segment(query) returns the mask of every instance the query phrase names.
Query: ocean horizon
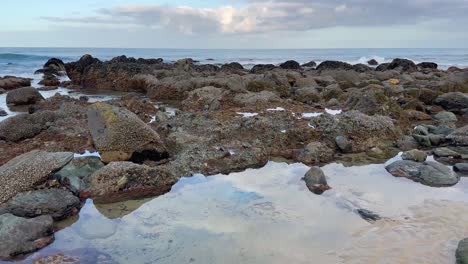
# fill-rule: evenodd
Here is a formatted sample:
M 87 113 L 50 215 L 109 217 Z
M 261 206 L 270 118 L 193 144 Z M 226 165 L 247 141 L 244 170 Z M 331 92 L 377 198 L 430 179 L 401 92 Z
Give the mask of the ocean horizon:
M 452 66 L 463 68 L 468 67 L 468 48 L 343 48 L 321 49 L 183 49 L 161 48 L 77 48 L 45 48 L 41 47 L 31 48 L 3 47 L 0 51 L 0 75 L 13 75 L 32 78 L 34 71 L 40 68 L 49 58 L 58 58 L 66 62 L 77 61 L 83 54 L 88 54 L 105 61 L 117 56 L 124 55 L 128 57 L 145 58 L 161 58 L 168 62 L 172 62 L 184 58 L 191 58 L 202 64 L 222 64 L 232 62 L 238 62 L 246 68 L 250 68 L 257 64 L 273 64 L 277 65 L 288 60 L 294 60 L 300 63 L 306 63 L 312 61 L 319 63 L 326 60 L 336 60 L 354 64 L 362 63 L 366 64 L 368 60 L 374 59 L 381 63 L 391 62 L 395 58 L 410 59 L 416 63 L 425 62 L 434 62 L 438 64 L 440 69 L 446 69 Z

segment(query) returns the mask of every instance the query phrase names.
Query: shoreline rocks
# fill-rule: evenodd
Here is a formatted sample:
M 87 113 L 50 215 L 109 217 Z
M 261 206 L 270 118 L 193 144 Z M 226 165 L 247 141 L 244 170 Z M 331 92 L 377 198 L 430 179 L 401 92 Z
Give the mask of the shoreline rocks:
M 407 178 L 416 182 L 433 187 L 445 187 L 452 186 L 458 183 L 460 177 L 454 173 L 446 166 L 436 162 L 431 161 L 427 161 L 420 163 L 414 161 L 406 160 L 400 160 L 392 163 L 386 166 L 386 170 L 391 174 L 396 177 L 402 177 Z
M 40 94 L 38 90 L 32 87 L 24 87 L 22 88 L 15 89 L 13 90 L 8 92 L 6 98 L 6 103 L 9 105 L 27 105 L 34 104 L 40 101 L 44 100 L 44 97 Z
M 315 194 L 320 195 L 326 191 L 330 189 L 330 187 L 327 182 L 326 177 L 322 170 L 318 167 L 313 167 L 309 169 L 309 170 L 305 175 L 303 179 L 305 182 L 308 189 Z

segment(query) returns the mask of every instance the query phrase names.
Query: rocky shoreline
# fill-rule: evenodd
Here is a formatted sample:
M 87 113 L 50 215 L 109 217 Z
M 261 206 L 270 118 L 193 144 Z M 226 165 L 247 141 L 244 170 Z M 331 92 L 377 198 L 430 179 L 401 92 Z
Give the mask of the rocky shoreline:
M 104 62 L 86 54 L 77 62 L 65 63 L 58 59 L 51 59 L 36 73 L 43 74 L 42 89 L 53 90 L 62 87 L 77 90 L 120 91 L 127 95 L 106 102 L 90 103 L 85 95 L 77 100 L 61 94 L 45 99 L 36 88 L 30 88 L 31 80 L 9 76 L 0 78 L 0 93 L 6 93 L 8 107 L 22 107 L 29 112 L 10 117 L 0 123 L 0 259 L 11 259 L 41 249 L 53 241 L 53 223 L 77 214 L 83 201 L 90 197 L 101 204 L 157 196 L 165 193 L 182 177 L 200 173 L 206 175 L 225 174 L 264 166 L 269 160 L 281 158 L 290 162 L 300 162 L 314 167 L 305 175 L 304 183 L 313 193 L 321 194 L 329 189 L 325 176 L 318 166 L 337 161 L 346 164 L 383 163 L 401 151 L 403 160 L 387 165 L 388 172 L 395 177 L 404 177 L 425 185 L 441 188 L 454 185 L 468 173 L 468 69 L 437 70 L 437 64 L 428 62 L 417 64 L 403 58 L 379 65 L 376 61 L 355 65 L 334 61 L 326 61 L 317 65 L 312 62 L 302 65 L 292 60 L 279 65 L 257 65 L 248 70 L 236 62 L 223 65 L 198 64 L 190 59 L 182 59 L 174 63 L 166 63 L 161 59 L 138 59 L 121 56 Z M 364 218 L 378 221 L 379 217 L 363 208 L 360 213 Z M 458 259 L 467 259 L 468 251 L 464 245 L 457 253 Z M 174 114 L 169 114 L 161 102 L 177 108 Z M 77 153 L 93 152 L 99 157 L 79 157 Z M 428 154 L 434 156 L 437 162 L 426 160 Z M 24 233 L 24 225 L 30 226 L 31 232 Z M 68 76 L 70 81 L 61 81 L 63 76 Z M 453 171 L 444 165 L 454 165 Z

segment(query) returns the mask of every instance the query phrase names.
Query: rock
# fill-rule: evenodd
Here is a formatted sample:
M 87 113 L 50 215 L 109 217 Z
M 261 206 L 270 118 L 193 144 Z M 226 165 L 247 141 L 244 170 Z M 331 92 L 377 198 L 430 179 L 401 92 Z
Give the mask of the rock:
M 366 209 L 357 209 L 357 212 L 361 218 L 371 223 L 372 223 L 381 219 L 381 217 L 377 214 L 373 212 Z
M 305 175 L 303 179 L 305 182 L 308 189 L 315 194 L 319 195 L 326 191 L 330 189 L 330 188 L 327 183 L 327 181 L 325 175 L 322 170 L 318 167 L 312 167 Z
M 335 138 L 335 142 L 339 149 L 344 153 L 348 153 L 352 151 L 352 144 L 346 137 L 342 136 L 338 136 Z
M 367 150 L 372 147 L 377 146 L 388 140 L 394 142 L 401 136 L 401 132 L 399 128 L 394 125 L 392 119 L 388 117 L 378 115 L 370 116 L 364 114 L 358 111 L 348 111 L 335 116 L 327 114 L 322 115 L 311 119 L 310 126 L 325 139 L 329 141 L 333 142 L 337 136 L 345 136 L 352 144 L 352 152 L 362 152 Z
M 62 220 L 67 218 L 77 212 L 80 207 L 80 199 L 67 190 L 61 189 L 46 189 L 44 190 L 39 190 L 30 192 L 20 193 L 15 196 L 6 203 L 5 208 L 7 212 L 19 217 L 33 218 L 42 215 L 48 215 L 52 216 L 54 220 Z
M 304 64 L 302 64 L 302 67 L 307 68 L 312 68 L 316 67 L 317 63 L 315 61 L 312 61 L 308 62 Z
M 160 195 L 170 190 L 171 187 L 176 181 L 175 177 L 163 169 L 158 167 L 151 167 L 144 165 L 140 165 L 129 162 L 112 162 L 94 173 L 90 176 L 88 181 L 89 187 L 86 191 L 86 193 L 103 203 L 142 198 Z
M 60 81 L 55 75 L 47 74 L 48 75 L 44 75 L 42 80 L 38 83 L 41 85 L 43 85 L 47 87 L 55 87 L 59 86 L 61 82 Z
M 353 70 L 353 66 L 350 64 L 344 62 L 336 61 L 324 61 L 318 65 L 316 69 L 320 71 L 331 70 Z
M 181 102 L 185 109 L 206 110 L 212 111 L 217 110 L 221 107 L 221 103 L 226 92 L 224 89 L 218 88 L 211 86 L 200 88 L 192 91 L 188 94 L 187 99 Z
M 221 68 L 217 66 L 212 64 L 204 64 L 200 65 L 196 65 L 194 66 L 196 71 L 201 72 L 218 72 L 220 69 Z
M 441 106 L 445 109 L 449 111 L 460 111 L 463 109 L 468 108 L 468 95 L 464 93 L 458 92 L 450 92 L 452 93 L 447 93 L 440 96 L 435 99 L 435 103 Z
M 316 88 L 312 87 L 304 87 L 298 89 L 294 92 L 294 96 L 295 100 L 305 103 L 310 104 L 316 103 L 320 102 L 321 97 L 319 92 L 318 92 Z
M 269 103 L 276 102 L 280 100 L 279 96 L 274 93 L 275 92 L 267 91 L 261 91 L 263 92 L 254 93 L 248 92 L 250 93 L 244 93 L 236 95 L 233 99 L 234 103 L 244 106 L 253 105 L 263 103 Z
M 236 62 L 232 62 L 227 64 L 222 65 L 221 70 L 224 71 L 243 71 L 244 69 L 244 68 L 240 63 Z
M 453 168 L 455 172 L 464 176 L 468 176 L 468 163 L 458 163 L 456 164 L 455 164 Z
M 387 70 L 398 70 L 404 72 L 413 71 L 417 71 L 417 67 L 415 63 L 413 61 L 405 59 L 402 59 L 396 58 L 388 65 Z
M 468 264 L 468 238 L 467 238 L 460 241 L 456 250 L 456 264 Z
M 8 113 L 2 108 L 0 108 L 0 117 L 3 117 L 8 115 Z
M 281 64 L 280 63 L 280 68 L 285 69 L 289 69 L 296 70 L 301 69 L 301 67 L 299 63 L 293 60 L 290 60 L 285 62 Z
M 51 174 L 59 170 L 72 160 L 73 156 L 73 153 L 64 152 L 52 153 L 35 150 L 25 154 L 16 157 L 0 167 L 0 188 L 2 191 L 0 194 L 0 204 L 8 200 L 12 197 L 19 193 L 31 190 L 33 187 L 46 181 Z
M 23 87 L 27 87 L 31 86 L 31 79 L 25 78 L 16 77 L 12 76 L 7 76 L 3 77 L 0 77 L 0 90 L 2 89 L 7 91 Z
M 311 142 L 303 149 L 302 149 L 298 155 L 297 160 L 307 164 L 319 164 L 328 162 L 333 159 L 334 153 L 333 149 L 332 149 L 325 144 L 320 142 Z
M 46 75 L 65 76 L 66 74 L 66 70 L 64 62 L 62 60 L 55 58 L 51 58 L 44 64 L 42 69 L 36 71 L 35 74 L 39 74 L 41 73 Z
M 451 133 L 445 138 L 450 141 L 452 145 L 467 146 L 468 144 L 468 125 L 457 129 Z
M 427 147 L 431 147 L 432 145 L 430 137 L 425 135 L 413 134 L 413 138 L 417 141 L 420 146 Z
M 436 69 L 438 68 L 438 64 L 431 62 L 424 62 L 417 64 L 418 67 L 424 69 Z
M 59 118 L 59 114 L 51 111 L 44 111 L 31 114 L 22 114 L 10 117 L 0 122 L 0 139 L 3 140 L 14 142 L 33 137 L 40 133 L 44 130 L 48 128 L 49 124 L 53 122 Z
M 354 65 L 353 66 L 353 70 L 360 73 L 369 72 L 374 70 L 370 67 L 364 64 L 356 64 Z
M 429 131 L 427 127 L 422 125 L 419 125 L 414 128 L 414 132 L 419 135 L 429 135 Z
M 77 194 L 81 191 L 88 188 L 86 184 L 88 181 L 88 177 L 98 170 L 105 166 L 98 157 L 82 157 L 78 158 L 75 158 L 69 163 L 54 175 L 54 178 L 58 180 L 61 184 L 68 187 L 73 193 Z
M 390 64 L 391 63 L 383 63 L 379 65 L 378 65 L 375 70 L 379 72 L 384 72 L 390 70 L 389 68 Z
M 419 145 L 417 141 L 411 136 L 403 136 L 402 138 L 398 140 L 397 145 L 400 150 L 406 151 L 414 149 L 418 147 Z
M 257 64 L 259 65 L 255 65 L 250 71 L 250 73 L 255 74 L 260 74 L 264 73 L 268 71 L 270 71 L 276 68 L 276 66 L 272 64 Z
M 434 187 L 443 187 L 452 186 L 458 183 L 460 177 L 455 174 L 446 166 L 436 162 L 431 161 L 427 161 L 423 163 L 418 163 L 413 161 L 405 160 L 400 160 L 394 162 L 387 166 L 386 165 L 386 170 L 394 176 L 397 177 L 404 177 L 423 184 Z
M 444 112 L 440 112 L 435 115 L 434 118 L 439 124 L 445 124 L 454 123 L 458 121 L 458 119 L 455 114 L 451 112 L 443 111 Z
M 100 64 L 101 62 L 97 59 L 88 54 L 82 56 L 78 61 L 65 64 L 66 71 L 70 79 L 76 84 L 81 85 L 82 81 L 83 81 L 82 78 L 88 69 L 89 70 L 92 65 Z
M 427 155 L 426 152 L 415 149 L 412 150 L 408 151 L 407 151 L 403 153 L 401 157 L 402 157 L 403 160 L 410 160 L 418 162 L 423 162 L 427 159 Z
M 24 105 L 33 104 L 38 102 L 45 99 L 44 98 L 41 94 L 40 94 L 38 90 L 32 87 L 22 87 L 24 88 L 19 88 L 11 91 L 7 93 L 6 99 L 6 103 L 10 105 Z
M 367 62 L 367 63 L 372 66 L 377 66 L 379 64 L 378 61 L 374 60 L 376 59 L 372 59 Z
M 41 216 L 31 219 L 21 218 L 8 213 L 0 215 L 0 260 L 8 260 L 18 255 L 30 253 L 40 249 L 51 243 L 53 240 L 53 221 L 51 216 Z
M 159 135 L 149 127 L 133 113 L 124 108 L 118 108 L 105 103 L 96 103 L 89 108 L 88 113 L 88 124 L 96 149 L 100 152 L 101 158 L 104 163 L 108 163 L 112 161 L 124 161 L 129 160 L 141 163 L 146 160 L 151 160 L 158 161 L 168 157 L 167 151 Z
M 442 148 L 438 148 L 433 151 L 433 154 L 438 157 L 446 157 L 461 158 L 461 154 L 457 152 L 446 147 L 440 147 Z

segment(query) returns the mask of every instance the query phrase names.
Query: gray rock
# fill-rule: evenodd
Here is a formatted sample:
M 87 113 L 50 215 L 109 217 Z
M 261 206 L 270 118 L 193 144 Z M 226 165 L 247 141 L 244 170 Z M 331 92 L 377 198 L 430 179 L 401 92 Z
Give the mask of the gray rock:
M 32 219 L 28 219 L 15 216 L 11 214 L 0 215 L 0 259 L 10 259 L 18 255 L 23 254 L 30 253 L 42 248 L 53 241 L 52 231 L 53 233 L 53 221 L 51 216 L 40 216 Z
M 456 264 L 468 264 L 468 238 L 461 240 L 458 245 L 456 252 Z
M 440 147 L 442 148 L 438 148 L 433 151 L 434 155 L 438 157 L 447 157 L 460 158 L 461 156 L 461 154 L 453 150 L 446 147 Z
M 452 93 L 447 93 L 440 96 L 436 98 L 435 103 L 442 106 L 444 109 L 454 111 L 458 111 L 462 109 L 468 108 L 468 95 L 464 93 L 458 92 L 450 92 Z
M 129 160 L 140 163 L 146 160 L 151 160 L 158 161 L 168 157 L 168 153 L 159 135 L 142 121 L 135 114 L 124 108 L 118 108 L 105 103 L 96 103 L 89 108 L 88 115 L 88 124 L 96 149 L 100 152 L 101 158 L 104 163 L 108 163 L 112 161 L 125 161 Z
M 174 176 L 166 170 L 159 167 L 151 167 L 144 165 L 135 164 L 130 162 L 112 162 L 94 173 L 88 179 L 89 188 L 85 191 L 99 201 L 104 203 L 133 199 L 142 198 L 159 195 L 169 191 L 172 185 L 176 180 Z
M 52 153 L 35 150 L 25 154 L 16 157 L 0 167 L 0 191 L 0 204 L 8 200 L 12 197 L 19 193 L 31 190 L 35 186 L 46 181 L 49 176 L 60 169 L 73 159 L 73 153 L 66 152 Z
M 88 177 L 98 170 L 105 166 L 98 157 L 81 157 L 74 159 L 54 175 L 54 179 L 55 178 L 64 185 L 68 187 L 73 193 L 77 194 L 88 187 L 86 183 Z
M 462 146 L 468 146 L 468 125 L 457 129 L 450 134 L 445 138 L 450 141 L 451 141 L 451 145 Z
M 334 150 L 329 147 L 325 144 L 321 142 L 310 142 L 305 148 L 301 150 L 298 156 L 298 160 L 304 163 L 309 164 L 317 164 L 329 162 L 333 158 L 334 154 Z
M 403 136 L 402 138 L 398 140 L 397 144 L 398 148 L 404 151 L 406 151 L 414 149 L 418 147 L 419 145 L 417 141 L 411 136 Z
M 0 139 L 3 140 L 14 142 L 33 137 L 37 135 L 48 128 L 50 124 L 59 118 L 59 114 L 55 112 L 49 111 L 44 111 L 31 114 L 22 114 L 10 117 L 1 122 L 0 123 Z
M 413 150 L 407 151 L 403 153 L 401 157 L 402 157 L 403 160 L 410 160 L 418 162 L 422 162 L 426 160 L 427 159 L 427 155 L 426 152 L 415 149 Z
M 338 136 L 335 138 L 335 142 L 340 150 L 344 153 L 347 153 L 352 152 L 352 144 L 346 137 L 342 136 Z
M 417 126 L 416 126 L 414 130 L 416 134 L 421 135 L 429 135 L 429 131 L 427 127 L 425 126 L 419 125 Z
M 453 168 L 455 172 L 456 172 L 461 175 L 466 176 L 468 176 L 468 163 L 457 163 L 459 164 L 455 164 Z
M 269 91 L 260 91 L 262 92 L 254 93 L 250 92 L 248 93 L 244 93 L 236 95 L 233 99 L 234 103 L 244 106 L 253 105 L 260 103 L 267 103 L 276 102 L 280 100 L 279 96 L 274 93 L 275 92 Z
M 0 107 L 0 117 L 7 116 L 8 114 L 4 109 Z
M 413 137 L 418 143 L 420 145 L 424 147 L 431 147 L 432 145 L 431 141 L 429 136 L 420 135 L 418 134 L 414 134 Z
M 38 102 L 45 99 L 44 98 L 41 94 L 40 94 L 38 90 L 32 87 L 22 87 L 24 88 L 19 88 L 11 91 L 7 93 L 6 99 L 6 103 L 10 105 L 24 105 L 33 104 Z
M 322 170 L 318 167 L 312 167 L 305 175 L 303 179 L 305 181 L 306 185 L 310 191 L 318 195 L 322 194 L 322 193 L 331 188 L 328 185 L 325 175 Z
M 459 176 L 452 172 L 448 167 L 436 162 L 428 161 L 422 163 L 418 163 L 413 161 L 403 160 L 399 160 L 401 161 L 396 161 L 387 166 L 386 165 L 386 170 L 394 176 L 397 177 L 404 177 L 423 184 L 434 187 L 441 187 L 452 186 L 458 183 L 459 179 Z
M 381 217 L 377 214 L 373 212 L 366 209 L 358 209 L 357 212 L 360 216 L 360 217 L 369 222 L 372 223 L 381 219 Z
M 458 119 L 454 113 L 446 111 L 442 111 L 444 112 L 440 112 L 435 115 L 434 118 L 437 122 L 442 124 L 453 123 L 458 121 Z
M 62 220 L 72 215 L 76 209 L 80 208 L 80 199 L 67 190 L 61 189 L 47 189 L 45 190 L 40 190 L 18 194 L 8 201 L 5 206 L 6 210 L 10 213 L 16 216 L 30 218 L 42 215 L 48 215 L 52 216 L 54 220 Z

